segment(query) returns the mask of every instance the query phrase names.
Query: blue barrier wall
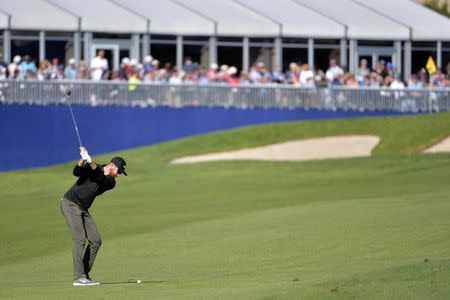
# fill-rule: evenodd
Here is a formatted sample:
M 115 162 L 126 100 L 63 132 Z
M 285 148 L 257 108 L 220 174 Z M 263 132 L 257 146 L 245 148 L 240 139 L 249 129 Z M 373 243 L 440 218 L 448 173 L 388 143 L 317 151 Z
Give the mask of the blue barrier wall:
M 140 146 L 149 145 L 184 137 L 248 125 L 286 121 L 341 118 L 350 117 L 392 115 L 400 113 L 380 112 L 345 112 L 266 109 L 257 109 L 249 110 L 214 108 L 187 108 L 179 109 L 163 107 L 149 108 L 72 106 L 78 125 L 82 141 L 93 155 Z M 68 106 L 60 105 L 39 106 L 29 105 L 0 105 L 0 131 L 1 143 L 0 152 L 2 159 L 0 166 L 0 171 L 5 171 L 57 164 L 78 159 L 78 141 Z

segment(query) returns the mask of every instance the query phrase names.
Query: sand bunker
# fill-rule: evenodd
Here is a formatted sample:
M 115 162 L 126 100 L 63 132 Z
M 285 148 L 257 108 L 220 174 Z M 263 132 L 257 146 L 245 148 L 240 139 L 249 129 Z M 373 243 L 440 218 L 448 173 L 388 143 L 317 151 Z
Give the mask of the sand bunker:
M 450 152 L 450 137 L 447 137 L 447 138 L 443 140 L 437 144 L 425 150 L 424 153 L 435 153 Z
M 173 160 L 171 163 L 179 164 L 184 163 L 192 163 L 225 160 L 254 160 L 277 161 L 299 161 L 358 157 L 365 157 L 370 156 L 373 149 L 379 142 L 380 138 L 376 136 L 340 136 L 336 137 L 331 137 L 319 138 L 287 142 L 254 148 L 225 152 L 207 154 L 181 158 Z

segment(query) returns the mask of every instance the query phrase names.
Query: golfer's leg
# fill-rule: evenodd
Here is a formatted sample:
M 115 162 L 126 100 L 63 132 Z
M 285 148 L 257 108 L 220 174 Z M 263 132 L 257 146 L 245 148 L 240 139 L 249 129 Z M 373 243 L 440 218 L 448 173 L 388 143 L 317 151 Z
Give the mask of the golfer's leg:
M 84 213 L 83 216 L 84 222 L 88 243 L 83 259 L 85 274 L 88 275 L 92 268 L 97 254 L 101 245 L 102 241 L 99 233 L 95 223 L 92 217 L 89 213 Z
M 83 222 L 82 213 L 83 213 L 80 207 L 74 203 L 64 198 L 61 202 L 61 209 L 65 217 L 71 233 L 72 235 L 73 246 L 72 250 L 73 254 L 74 280 L 81 278 L 85 278 L 86 276 L 85 272 L 84 272 L 83 257 L 86 239 L 86 234 Z

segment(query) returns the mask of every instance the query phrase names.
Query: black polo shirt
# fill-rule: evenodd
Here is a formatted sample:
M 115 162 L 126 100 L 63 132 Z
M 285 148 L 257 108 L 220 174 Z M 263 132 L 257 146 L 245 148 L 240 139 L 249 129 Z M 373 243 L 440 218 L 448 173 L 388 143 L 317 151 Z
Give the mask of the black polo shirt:
M 94 171 L 87 163 L 81 167 L 77 164 L 73 171 L 73 176 L 79 177 L 72 187 L 68 190 L 64 196 L 67 199 L 77 204 L 85 210 L 88 210 L 91 206 L 96 196 L 103 194 L 106 191 L 114 188 L 116 183 L 115 179 L 111 176 L 105 176 L 103 169 L 104 165 L 98 165 Z

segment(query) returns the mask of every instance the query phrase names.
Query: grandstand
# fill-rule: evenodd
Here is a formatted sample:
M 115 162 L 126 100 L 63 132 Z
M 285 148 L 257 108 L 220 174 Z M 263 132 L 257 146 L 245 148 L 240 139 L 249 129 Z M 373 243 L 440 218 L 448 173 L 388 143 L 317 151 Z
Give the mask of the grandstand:
M 169 0 L 165 1 L 115 0 L 0 0 L 0 54 L 0 129 L 13 134 L 4 137 L 6 154 L 13 159 L 0 168 L 4 170 L 47 165 L 71 160 L 76 144 L 72 138 L 72 125 L 67 115 L 65 91 L 72 90 L 71 103 L 75 105 L 75 114 L 82 116 L 80 131 L 97 154 L 167 141 L 191 135 L 255 124 L 284 121 L 398 114 L 434 113 L 450 110 L 450 20 L 411 0 L 281 0 L 275 1 L 239 0 Z M 113 116 L 118 120 L 115 129 L 98 121 Z M 119 133 L 126 138 L 111 144 L 108 138 Z M 16 141 L 16 135 L 27 137 L 35 142 L 29 148 L 27 139 Z M 146 128 L 145 134 L 141 134 L 135 128 Z M 46 132 L 46 140 L 38 139 Z
M 89 66 L 99 49 L 104 49 L 111 75 L 114 71 L 118 71 L 123 58 L 144 63 L 144 58 L 150 55 L 158 60 L 161 67 L 166 63 L 171 63 L 181 69 L 187 56 L 206 69 L 215 64 L 235 66 L 237 70 L 250 71 L 253 63 L 262 62 L 270 70 L 287 71 L 290 63 L 306 63 L 314 70 L 326 70 L 331 57 L 346 70 L 356 74 L 360 60 L 367 59 L 369 67 L 374 68 L 378 61 L 391 62 L 406 81 L 412 74 L 424 67 L 430 55 L 434 58 L 437 68 L 445 69 L 450 59 L 450 23 L 448 19 L 410 0 L 389 1 L 385 0 L 345 0 L 333 1 L 293 0 L 267 1 L 245 0 L 212 1 L 190 0 L 153 1 L 121 0 L 66 1 L 58 0 L 26 0 L 12 1 L 0 0 L 0 26 L 2 41 L 0 50 L 4 57 L 4 63 L 9 64 L 15 56 L 29 55 L 37 63 L 56 58 L 68 65 L 72 57 L 76 66 Z

